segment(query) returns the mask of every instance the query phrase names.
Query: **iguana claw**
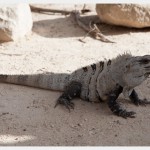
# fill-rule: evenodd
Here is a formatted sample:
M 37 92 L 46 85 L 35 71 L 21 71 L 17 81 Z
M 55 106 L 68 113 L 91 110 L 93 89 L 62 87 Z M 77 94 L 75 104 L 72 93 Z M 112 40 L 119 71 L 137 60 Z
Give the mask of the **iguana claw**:
M 132 111 L 128 112 L 126 110 L 122 111 L 117 115 L 122 117 L 126 119 L 127 119 L 127 117 L 131 118 L 135 118 L 135 116 L 134 116 L 136 113 Z
M 67 99 L 61 98 L 59 98 L 56 103 L 54 107 L 55 108 L 60 104 L 64 105 L 69 111 L 70 113 L 70 109 L 74 109 L 74 103 Z
M 150 104 L 150 101 L 146 100 L 148 99 L 142 99 L 144 100 L 139 99 L 139 100 L 134 102 L 135 105 L 140 106 L 138 105 L 142 105 L 146 106 L 146 104 Z

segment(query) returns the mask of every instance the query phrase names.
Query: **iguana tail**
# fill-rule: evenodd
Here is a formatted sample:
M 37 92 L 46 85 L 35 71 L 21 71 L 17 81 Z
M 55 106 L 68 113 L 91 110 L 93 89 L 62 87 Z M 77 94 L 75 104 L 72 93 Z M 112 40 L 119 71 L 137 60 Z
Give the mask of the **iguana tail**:
M 61 73 L 60 74 L 54 73 L 47 73 L 49 74 L 45 73 L 47 74 L 34 74 L 30 75 L 30 74 L 25 75 L 19 74 L 21 75 L 12 75 L 4 74 L 0 75 L 0 82 L 5 83 L 9 83 L 13 84 L 20 85 L 28 86 L 38 88 L 47 89 L 59 91 L 63 91 L 65 86 L 68 82 L 69 78 L 69 74 L 65 74 Z

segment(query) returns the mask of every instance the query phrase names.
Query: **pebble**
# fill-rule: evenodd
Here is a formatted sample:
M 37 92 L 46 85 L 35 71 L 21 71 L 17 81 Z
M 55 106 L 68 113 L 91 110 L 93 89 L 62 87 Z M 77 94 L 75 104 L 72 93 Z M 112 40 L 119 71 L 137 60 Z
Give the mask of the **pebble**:
M 95 128 L 94 127 L 90 129 L 89 132 L 90 135 L 93 135 L 97 133 Z
M 2 113 L 2 115 L 6 115 L 10 113 L 8 112 L 4 112 L 6 113 Z
M 83 137 L 83 135 L 81 134 L 79 134 L 78 137 Z
M 54 125 L 52 124 L 49 126 L 52 128 L 54 128 Z
M 84 121 L 87 121 L 87 118 L 85 118 Z
M 80 123 L 76 124 L 81 127 L 82 126 L 84 125 Z
M 117 124 L 121 124 L 119 120 L 116 121 Z

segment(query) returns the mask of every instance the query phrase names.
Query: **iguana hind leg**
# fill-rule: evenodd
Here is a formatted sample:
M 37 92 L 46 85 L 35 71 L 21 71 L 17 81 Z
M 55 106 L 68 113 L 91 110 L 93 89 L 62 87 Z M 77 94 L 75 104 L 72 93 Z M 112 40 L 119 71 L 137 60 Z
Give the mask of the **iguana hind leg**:
M 130 96 L 129 97 L 134 104 L 138 106 L 141 105 L 143 105 L 150 104 L 150 101 L 149 101 L 146 99 L 141 100 L 138 96 L 138 95 L 134 89 L 133 90 Z
M 69 111 L 70 113 L 70 109 L 74 109 L 74 103 L 70 101 L 72 100 L 72 99 L 80 96 L 81 91 L 81 87 L 82 87 L 81 83 L 80 83 L 76 81 L 72 81 L 66 88 L 62 95 L 59 97 L 56 103 L 55 107 L 57 107 L 58 104 L 61 104 L 65 106 Z
M 129 118 L 134 118 L 135 116 L 134 117 L 135 112 L 131 111 L 128 112 L 127 110 L 123 109 L 117 101 L 116 101 L 118 97 L 122 91 L 122 87 L 117 85 L 115 90 L 111 92 L 108 96 L 108 105 L 111 110 L 115 115 L 120 116 L 124 118 L 131 117 Z

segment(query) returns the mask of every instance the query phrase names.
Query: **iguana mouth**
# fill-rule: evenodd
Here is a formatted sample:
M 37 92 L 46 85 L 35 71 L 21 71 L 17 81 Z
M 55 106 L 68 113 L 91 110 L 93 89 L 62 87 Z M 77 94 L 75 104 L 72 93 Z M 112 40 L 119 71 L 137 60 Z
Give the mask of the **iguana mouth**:
M 150 66 L 146 66 L 144 67 L 146 71 L 147 72 L 143 75 L 146 76 L 148 77 L 146 78 L 150 78 L 149 76 L 150 74 Z
M 143 68 L 150 69 L 150 66 L 148 66 L 146 67 Z
M 147 78 L 150 78 L 149 74 L 150 76 L 150 72 L 147 73 L 143 75 Z

